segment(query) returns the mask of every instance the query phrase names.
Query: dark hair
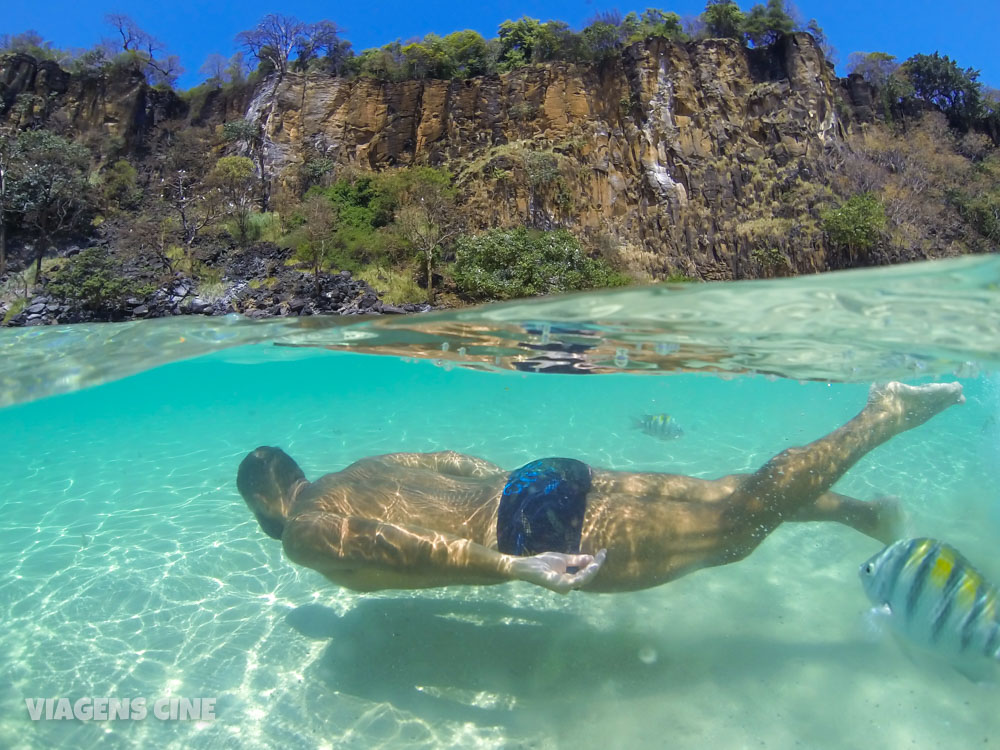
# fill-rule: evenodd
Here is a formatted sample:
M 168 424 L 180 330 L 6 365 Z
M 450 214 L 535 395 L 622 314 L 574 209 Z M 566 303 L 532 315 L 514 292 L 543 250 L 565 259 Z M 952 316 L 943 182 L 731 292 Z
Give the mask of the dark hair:
M 248 506 L 254 513 L 264 532 L 275 539 L 281 539 L 288 505 L 295 487 L 305 480 L 305 475 L 293 459 L 280 449 L 262 445 L 247 455 L 240 464 L 237 475 L 237 487 Z

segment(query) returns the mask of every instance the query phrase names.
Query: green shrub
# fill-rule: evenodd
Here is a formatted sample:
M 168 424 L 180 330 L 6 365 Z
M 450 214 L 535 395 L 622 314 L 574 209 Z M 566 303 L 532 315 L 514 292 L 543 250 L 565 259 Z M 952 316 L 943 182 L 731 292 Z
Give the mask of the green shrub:
M 752 249 L 750 254 L 751 258 L 759 267 L 762 272 L 768 276 L 779 275 L 777 276 L 786 275 L 791 269 L 790 261 L 778 248 L 767 246 L 769 247 L 756 247 Z
M 126 159 L 119 159 L 107 169 L 101 177 L 101 194 L 105 208 L 115 208 L 123 210 L 132 210 L 138 206 L 142 198 L 142 191 L 137 182 L 138 172 Z
M 958 208 L 963 218 L 973 226 L 975 230 L 992 242 L 1000 244 L 1000 190 L 990 191 L 971 196 L 955 192 L 949 196 L 951 200 Z
M 105 249 L 95 247 L 83 251 L 69 259 L 53 276 L 47 287 L 50 294 L 68 301 L 74 301 L 91 310 L 105 311 L 122 309 L 128 297 L 141 297 L 153 292 L 153 287 L 122 275 L 121 269 Z
M 847 250 L 851 253 L 871 251 L 876 245 L 880 235 L 886 224 L 884 207 L 877 197 L 870 193 L 864 193 L 850 198 L 838 208 L 822 214 L 823 228 L 834 245 Z
M 545 232 L 519 228 L 510 230 L 492 230 L 479 235 L 461 237 L 457 243 L 453 278 L 460 292 L 471 299 L 506 299 L 580 289 L 627 285 L 630 281 L 625 275 L 613 270 L 603 261 L 590 258 L 584 253 L 575 237 L 565 230 Z

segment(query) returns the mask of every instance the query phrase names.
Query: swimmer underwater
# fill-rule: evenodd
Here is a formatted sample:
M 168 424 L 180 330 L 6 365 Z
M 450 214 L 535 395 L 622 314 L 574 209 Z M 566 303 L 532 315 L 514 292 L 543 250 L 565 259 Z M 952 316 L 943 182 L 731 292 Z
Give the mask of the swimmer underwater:
M 896 538 L 902 512 L 893 500 L 866 502 L 829 491 L 836 481 L 864 455 L 898 434 L 918 426 L 963 399 L 960 383 L 908 386 L 895 382 L 872 388 L 863 411 L 841 427 L 807 445 L 783 450 L 752 474 L 727 475 L 713 481 L 672 474 L 608 471 L 565 458 L 543 459 L 511 472 L 487 461 L 454 452 L 389 454 L 367 458 L 310 483 L 298 465 L 279 448 L 261 447 L 249 453 L 238 468 L 237 487 L 265 533 L 280 541 L 289 560 L 317 571 L 336 584 L 358 591 L 496 584 L 520 579 L 563 594 L 574 589 L 598 592 L 625 592 L 657 586 L 702 568 L 726 564 L 745 558 L 784 521 L 831 521 L 844 524 L 886 544 Z

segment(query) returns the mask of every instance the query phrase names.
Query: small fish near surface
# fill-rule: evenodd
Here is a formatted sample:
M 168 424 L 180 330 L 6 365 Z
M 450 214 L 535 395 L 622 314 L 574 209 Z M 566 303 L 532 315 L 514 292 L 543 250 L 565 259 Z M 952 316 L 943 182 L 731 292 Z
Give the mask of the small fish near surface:
M 663 413 L 659 414 L 650 414 L 632 418 L 633 426 L 648 435 L 664 440 L 672 440 L 684 436 L 684 431 L 669 414 Z
M 988 582 L 956 549 L 945 543 L 926 538 L 900 540 L 888 546 L 861 565 L 859 573 L 865 592 L 875 606 L 873 614 L 886 620 L 894 631 L 909 643 L 941 657 L 959 671 L 975 681 L 996 681 L 1000 667 L 1000 591 Z

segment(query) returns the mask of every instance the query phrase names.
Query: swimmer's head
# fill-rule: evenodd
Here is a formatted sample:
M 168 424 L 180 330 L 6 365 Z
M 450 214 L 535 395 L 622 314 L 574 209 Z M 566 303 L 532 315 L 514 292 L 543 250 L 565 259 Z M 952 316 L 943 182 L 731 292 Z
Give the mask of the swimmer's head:
M 278 448 L 262 446 L 248 454 L 240 464 L 237 477 L 238 490 L 257 519 L 263 531 L 274 539 L 281 539 L 289 508 L 299 486 L 306 481 L 305 475 L 292 458 Z

